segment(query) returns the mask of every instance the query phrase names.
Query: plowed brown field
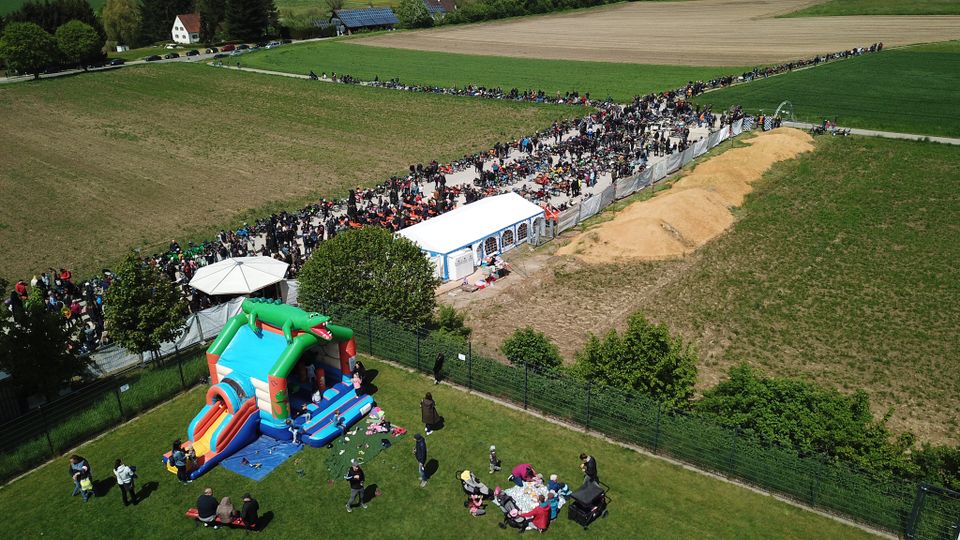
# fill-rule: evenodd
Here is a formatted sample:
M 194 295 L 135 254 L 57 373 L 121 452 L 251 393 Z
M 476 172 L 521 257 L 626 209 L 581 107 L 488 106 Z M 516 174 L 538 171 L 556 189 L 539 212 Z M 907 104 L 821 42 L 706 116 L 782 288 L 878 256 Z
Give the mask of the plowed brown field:
M 675 65 L 726 66 L 775 63 L 882 41 L 887 47 L 919 43 L 960 39 L 960 16 L 869 16 L 773 18 L 813 4 L 819 0 L 697 0 L 682 2 L 639 2 L 598 9 L 488 23 L 447 27 L 425 31 L 385 34 L 355 41 L 367 45 L 447 52 L 518 57 Z

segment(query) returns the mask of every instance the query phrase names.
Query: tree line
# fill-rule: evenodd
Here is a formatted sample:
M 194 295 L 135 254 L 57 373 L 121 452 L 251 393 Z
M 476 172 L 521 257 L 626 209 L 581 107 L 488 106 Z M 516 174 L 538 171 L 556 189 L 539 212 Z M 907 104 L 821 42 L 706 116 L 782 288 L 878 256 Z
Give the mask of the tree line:
M 280 31 L 279 18 L 273 0 L 108 0 L 98 15 L 86 0 L 28 0 L 19 9 L 0 19 L 0 30 L 4 35 L 8 26 L 17 23 L 29 23 L 35 25 L 48 34 L 54 35 L 58 28 L 71 21 L 79 21 L 93 28 L 99 39 L 99 50 L 109 41 L 133 47 L 171 41 L 171 31 L 176 15 L 200 13 L 200 42 L 211 43 L 227 40 L 256 41 L 268 35 L 278 35 Z M 28 37 L 34 39 L 30 44 L 42 52 L 49 52 L 49 40 L 31 26 L 28 32 L 21 26 L 8 37 L 15 42 L 11 47 L 22 47 L 20 40 Z

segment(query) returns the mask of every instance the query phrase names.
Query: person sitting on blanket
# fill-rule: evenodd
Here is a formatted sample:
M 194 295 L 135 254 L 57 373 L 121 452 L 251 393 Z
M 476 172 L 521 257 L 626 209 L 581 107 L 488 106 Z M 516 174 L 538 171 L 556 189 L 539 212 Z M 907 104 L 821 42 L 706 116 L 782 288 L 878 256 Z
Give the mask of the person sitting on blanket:
M 521 517 L 532 518 L 532 525 L 541 531 L 545 531 L 548 528 L 550 519 L 550 507 L 543 495 L 537 495 L 538 504 L 531 511 L 519 514 Z
M 559 498 L 554 490 L 548 493 L 547 502 L 550 509 L 550 521 L 554 520 L 557 516 L 559 511 Z
M 568 498 L 571 496 L 572 492 L 567 484 L 559 481 L 558 475 L 552 474 L 547 485 L 548 490 L 556 493 L 559 497 Z
M 523 487 L 523 482 L 532 482 L 537 474 L 530 464 L 519 464 L 513 468 L 512 473 L 509 479 L 515 483 L 519 487 Z

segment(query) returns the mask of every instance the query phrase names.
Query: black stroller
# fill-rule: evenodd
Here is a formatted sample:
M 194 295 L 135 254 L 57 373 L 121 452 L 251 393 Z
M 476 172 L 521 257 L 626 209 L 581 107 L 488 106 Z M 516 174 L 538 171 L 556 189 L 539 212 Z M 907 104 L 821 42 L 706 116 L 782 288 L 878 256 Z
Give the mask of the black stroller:
M 520 511 L 516 503 L 512 497 L 504 492 L 501 492 L 495 495 L 494 500 L 495 504 L 500 508 L 504 515 L 504 520 L 498 525 L 502 530 L 508 527 L 517 528 L 519 533 L 523 533 L 528 526 L 531 519 L 520 516 Z
M 607 508 L 609 498 L 606 493 L 608 486 L 592 482 L 588 482 L 571 494 L 571 500 L 569 505 L 568 518 L 578 523 L 585 529 L 597 519 L 606 517 L 608 513 Z

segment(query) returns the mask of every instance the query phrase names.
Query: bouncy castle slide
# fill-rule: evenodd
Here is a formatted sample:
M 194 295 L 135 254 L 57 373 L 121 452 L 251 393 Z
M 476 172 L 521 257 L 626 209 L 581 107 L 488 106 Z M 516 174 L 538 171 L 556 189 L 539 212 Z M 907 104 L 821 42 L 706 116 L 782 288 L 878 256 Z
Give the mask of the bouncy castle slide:
M 212 385 L 206 395 L 206 404 L 188 425 L 188 440 L 183 446 L 193 449 L 196 459 L 189 465 L 190 479 L 195 479 L 263 434 L 279 440 L 291 440 L 292 434 L 288 420 L 301 432 L 301 441 L 312 446 L 324 446 L 341 434 L 367 414 L 373 405 L 373 397 L 359 393 L 350 376 L 355 362 L 355 346 L 352 329 L 328 323 L 331 318 L 269 300 L 247 299 L 242 303 L 242 311 L 230 320 L 206 352 Z M 169 470 L 175 472 L 169 452 L 162 457 Z

